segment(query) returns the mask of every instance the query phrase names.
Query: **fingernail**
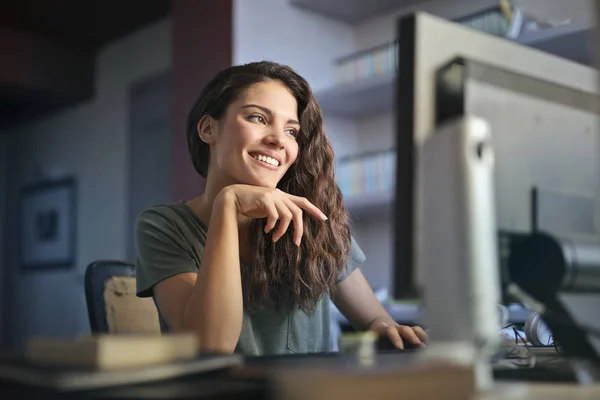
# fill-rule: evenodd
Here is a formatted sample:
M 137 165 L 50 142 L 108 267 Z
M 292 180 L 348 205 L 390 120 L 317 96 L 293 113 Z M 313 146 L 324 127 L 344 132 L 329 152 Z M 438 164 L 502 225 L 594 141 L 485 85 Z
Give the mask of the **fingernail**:
M 322 214 L 322 219 L 324 220 L 328 220 L 328 217 L 324 214 Z

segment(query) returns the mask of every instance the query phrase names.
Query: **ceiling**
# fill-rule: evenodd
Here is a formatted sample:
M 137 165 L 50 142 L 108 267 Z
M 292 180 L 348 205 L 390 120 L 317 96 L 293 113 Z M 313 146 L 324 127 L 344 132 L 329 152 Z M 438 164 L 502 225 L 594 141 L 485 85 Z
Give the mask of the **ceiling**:
M 22 121 L 53 110 L 85 100 L 93 95 L 95 56 L 98 49 L 170 14 L 171 0 L 2 0 L 0 7 L 0 45 L 3 50 L 3 61 L 0 65 L 0 129 L 9 127 Z

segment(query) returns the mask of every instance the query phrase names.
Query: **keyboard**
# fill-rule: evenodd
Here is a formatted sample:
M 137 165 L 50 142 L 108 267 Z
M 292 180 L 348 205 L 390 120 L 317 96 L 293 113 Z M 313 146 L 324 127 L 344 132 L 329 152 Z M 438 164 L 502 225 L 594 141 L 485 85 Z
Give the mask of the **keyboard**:
M 550 382 L 573 383 L 577 383 L 577 378 L 573 369 L 569 366 L 567 362 L 561 360 L 550 365 L 538 364 L 532 367 L 507 368 L 507 367 L 493 367 L 493 375 L 496 380 L 501 381 L 516 381 L 539 382 Z

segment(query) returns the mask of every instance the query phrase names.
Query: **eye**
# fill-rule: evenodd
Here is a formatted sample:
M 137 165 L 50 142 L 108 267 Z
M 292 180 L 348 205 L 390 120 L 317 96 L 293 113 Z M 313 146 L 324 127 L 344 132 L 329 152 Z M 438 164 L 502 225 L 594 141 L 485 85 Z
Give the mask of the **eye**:
M 256 122 L 263 124 L 266 124 L 265 118 L 262 116 L 258 114 L 253 114 L 248 117 L 248 120 Z
M 286 132 L 287 133 L 293 137 L 296 138 L 298 135 L 298 131 L 299 130 L 291 128 L 293 129 L 287 129 Z

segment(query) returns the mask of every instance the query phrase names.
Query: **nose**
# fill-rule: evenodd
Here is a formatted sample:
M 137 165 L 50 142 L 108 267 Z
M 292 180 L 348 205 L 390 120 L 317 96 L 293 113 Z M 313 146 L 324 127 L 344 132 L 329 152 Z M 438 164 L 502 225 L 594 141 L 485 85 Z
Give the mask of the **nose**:
M 273 129 L 264 137 L 264 142 L 273 147 L 279 148 L 283 148 L 285 145 L 285 134 L 283 130 Z

